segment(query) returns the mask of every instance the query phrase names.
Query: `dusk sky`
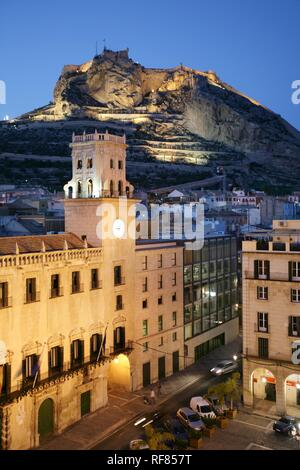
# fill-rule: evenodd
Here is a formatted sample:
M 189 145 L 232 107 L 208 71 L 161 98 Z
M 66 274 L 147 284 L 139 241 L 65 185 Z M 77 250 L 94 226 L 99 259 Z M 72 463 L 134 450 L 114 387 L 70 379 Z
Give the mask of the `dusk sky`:
M 247 2 L 239 0 L 106 0 L 89 0 L 83 1 L 71 0 L 15 0 L 0 6 L 0 79 L 6 82 L 7 92 L 6 105 L 0 105 L 0 120 L 6 115 L 13 117 L 48 103 L 52 99 L 53 89 L 64 64 L 81 64 L 94 56 L 96 40 L 101 51 L 105 37 L 107 47 L 116 50 L 128 47 L 131 58 L 148 67 L 172 67 L 181 63 L 199 70 L 214 70 L 221 79 L 280 114 L 300 130 L 300 107 L 291 103 L 291 83 L 300 78 L 299 53 L 300 1 L 296 0 L 253 0 Z

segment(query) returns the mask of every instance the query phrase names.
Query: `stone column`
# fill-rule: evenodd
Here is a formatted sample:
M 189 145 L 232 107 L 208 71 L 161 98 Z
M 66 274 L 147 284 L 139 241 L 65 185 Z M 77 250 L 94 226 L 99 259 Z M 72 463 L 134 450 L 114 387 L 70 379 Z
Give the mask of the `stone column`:
M 276 377 L 276 411 L 278 415 L 282 415 L 286 414 L 286 389 L 285 376 L 284 372 L 281 367 L 278 367 Z
M 252 369 L 247 359 L 243 359 L 243 400 L 245 405 L 248 406 L 253 406 L 253 385 L 251 377 L 252 377 Z

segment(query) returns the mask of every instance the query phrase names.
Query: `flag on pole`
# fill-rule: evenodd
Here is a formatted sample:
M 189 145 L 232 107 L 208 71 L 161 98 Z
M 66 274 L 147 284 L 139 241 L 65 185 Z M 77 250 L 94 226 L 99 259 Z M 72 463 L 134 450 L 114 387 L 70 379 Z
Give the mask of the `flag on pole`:
M 105 352 L 106 337 L 108 325 L 108 324 L 107 322 L 103 338 L 102 339 L 98 353 L 97 359 L 97 363 L 99 361 L 103 348 Z
M 37 362 L 34 366 L 33 365 L 31 376 L 33 377 L 34 375 L 34 380 L 32 388 L 34 388 L 35 387 L 39 372 L 41 367 L 43 355 L 45 348 L 46 343 L 44 343 L 41 353 Z

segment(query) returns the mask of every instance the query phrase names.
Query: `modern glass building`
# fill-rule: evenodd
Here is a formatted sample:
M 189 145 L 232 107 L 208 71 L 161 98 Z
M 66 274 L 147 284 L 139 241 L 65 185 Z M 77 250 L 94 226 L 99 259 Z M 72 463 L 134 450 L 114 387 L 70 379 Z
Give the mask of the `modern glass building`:
M 206 239 L 202 250 L 184 250 L 184 337 L 186 348 L 186 356 L 193 356 L 195 361 L 213 349 L 234 339 L 238 333 L 238 289 L 237 266 L 237 238 L 230 236 L 219 236 Z

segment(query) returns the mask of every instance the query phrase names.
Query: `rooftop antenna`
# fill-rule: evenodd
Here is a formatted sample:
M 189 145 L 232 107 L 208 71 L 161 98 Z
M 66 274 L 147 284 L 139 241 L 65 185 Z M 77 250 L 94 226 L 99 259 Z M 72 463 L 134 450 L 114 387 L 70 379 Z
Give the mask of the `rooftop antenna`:
M 103 47 L 104 52 L 106 49 L 106 40 L 104 37 L 103 42 L 104 46 Z

